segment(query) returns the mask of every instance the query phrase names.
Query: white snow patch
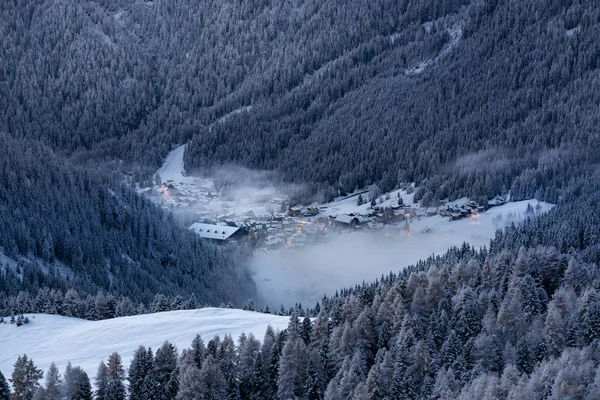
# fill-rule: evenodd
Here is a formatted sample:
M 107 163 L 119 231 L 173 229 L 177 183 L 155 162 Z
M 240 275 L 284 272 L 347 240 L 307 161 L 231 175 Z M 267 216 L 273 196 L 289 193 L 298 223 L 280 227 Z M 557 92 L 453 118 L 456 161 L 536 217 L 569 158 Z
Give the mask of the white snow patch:
M 460 40 L 462 36 L 462 28 L 460 24 L 455 24 L 447 29 L 450 36 L 450 40 L 443 46 L 436 57 L 419 62 L 417 65 L 406 69 L 405 72 L 408 75 L 416 75 L 421 73 L 433 64 L 450 53 Z M 431 25 L 428 30 L 426 26 L 425 29 L 429 32 L 431 28 Z
M 566 34 L 568 37 L 572 37 L 573 36 L 580 31 L 580 26 L 577 26 L 571 29 L 566 30 Z
M 18 356 L 25 354 L 32 359 L 37 367 L 47 371 L 51 363 L 55 362 L 62 374 L 69 360 L 74 366 L 79 365 L 87 372 L 92 382 L 101 359 L 106 361 L 111 352 L 119 352 L 127 369 L 134 352 L 140 345 L 149 346 L 155 351 L 167 340 L 175 345 L 179 351 L 189 347 L 196 334 L 200 334 L 206 343 L 216 335 L 222 336 L 229 334 L 236 340 L 242 332 L 253 335 L 261 341 L 268 325 L 277 330 L 286 329 L 289 318 L 275 315 L 232 309 L 206 308 L 197 310 L 176 311 L 95 321 L 91 321 L 54 315 L 36 314 L 29 314 L 30 323 L 19 327 L 6 323 L 0 325 L 0 370 L 7 377 L 11 374 Z
M 246 106 L 244 106 L 234 110 L 226 114 L 217 120 L 217 122 L 222 123 L 226 122 L 229 118 L 235 115 L 251 111 L 253 107 L 250 105 Z

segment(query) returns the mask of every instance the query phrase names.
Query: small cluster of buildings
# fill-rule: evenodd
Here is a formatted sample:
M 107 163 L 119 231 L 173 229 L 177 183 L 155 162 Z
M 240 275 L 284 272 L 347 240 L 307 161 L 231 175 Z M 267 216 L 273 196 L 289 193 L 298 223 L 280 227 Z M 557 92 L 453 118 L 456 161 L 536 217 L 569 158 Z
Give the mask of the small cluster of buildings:
M 251 211 L 242 215 L 221 215 L 201 223 L 195 223 L 188 227 L 201 237 L 223 244 L 234 242 L 248 242 L 254 247 L 273 249 L 279 248 L 302 247 L 327 240 L 328 234 L 367 229 L 374 230 L 381 229 L 386 225 L 407 222 L 413 218 L 431 217 L 438 214 L 452 221 L 476 215 L 493 206 L 505 204 L 506 198 L 496 197 L 483 206 L 474 201 L 467 200 L 455 203 L 446 203 L 438 207 L 421 208 L 395 204 L 387 207 L 373 206 L 364 214 L 355 213 L 333 214 L 329 213 L 327 207 L 287 207 L 287 212 L 282 212 L 286 209 L 282 206 L 279 213 L 257 215 Z

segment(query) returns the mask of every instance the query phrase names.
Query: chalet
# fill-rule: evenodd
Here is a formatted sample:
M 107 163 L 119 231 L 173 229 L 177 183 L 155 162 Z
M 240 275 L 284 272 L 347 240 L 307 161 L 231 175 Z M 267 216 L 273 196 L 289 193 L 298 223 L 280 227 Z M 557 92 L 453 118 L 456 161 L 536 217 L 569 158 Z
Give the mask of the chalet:
M 280 205 L 284 204 L 289 201 L 287 198 L 281 197 L 274 197 L 271 199 L 271 203 Z
M 340 215 L 335 218 L 334 222 L 339 226 L 343 228 L 346 228 L 353 229 L 360 225 L 360 222 L 359 218 L 353 215 Z
M 438 209 L 435 207 L 430 207 L 426 209 L 426 215 L 429 216 L 433 216 L 437 214 L 438 213 Z
M 449 217 L 450 222 L 451 221 L 454 221 L 462 218 L 461 214 L 457 212 L 452 212 Z
M 272 236 L 268 236 L 266 240 L 265 241 L 265 245 L 270 248 L 275 248 L 283 245 L 284 243 L 284 238 L 280 237 Z
M 495 196 L 494 198 L 488 201 L 488 208 L 494 207 L 495 206 L 499 206 L 504 204 L 507 203 L 507 199 L 503 196 Z
M 312 217 L 318 215 L 320 211 L 317 207 L 311 208 L 313 207 L 309 207 L 303 212 L 303 216 L 308 217 Z
M 248 230 L 237 227 L 233 227 L 225 225 L 218 225 L 199 223 L 194 223 L 188 228 L 193 231 L 199 236 L 206 239 L 212 240 L 218 243 L 226 243 L 230 241 L 240 241 L 248 237 Z
M 302 211 L 300 207 L 290 207 L 288 210 L 288 216 L 293 217 L 299 217 L 302 215 Z
M 395 222 L 404 221 L 406 218 L 405 213 L 403 209 L 398 209 L 393 211 L 393 219 Z
M 365 224 L 369 222 L 371 222 L 371 218 L 367 217 L 369 216 L 357 215 L 356 217 L 358 218 L 359 224 Z
M 272 219 L 275 221 L 280 222 L 282 222 L 287 216 L 287 214 L 283 213 L 278 213 L 274 215 Z

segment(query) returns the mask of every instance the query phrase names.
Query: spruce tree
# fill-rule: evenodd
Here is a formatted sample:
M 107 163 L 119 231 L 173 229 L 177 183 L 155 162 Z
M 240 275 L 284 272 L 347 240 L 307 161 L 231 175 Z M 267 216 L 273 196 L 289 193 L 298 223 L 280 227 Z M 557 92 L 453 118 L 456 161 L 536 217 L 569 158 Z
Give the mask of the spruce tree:
M 197 308 L 197 301 L 195 295 L 196 294 L 192 294 L 185 304 L 185 309 L 188 310 L 193 310 Z
M 156 351 L 154 362 L 154 376 L 160 392 L 160 399 L 172 399 L 176 396 L 177 390 L 177 356 L 175 347 L 168 342 L 164 342 L 162 346 Z
M 153 360 L 148 358 L 153 356 L 141 345 L 134 353 L 128 373 L 129 391 L 129 398 L 133 400 L 142 398 L 142 389 L 144 380 L 149 372 L 153 367 Z
M 125 400 L 126 396 L 126 390 L 124 382 L 125 378 L 125 373 L 119 353 L 114 352 L 109 356 L 107 364 L 107 375 L 106 396 L 106 400 Z
M 191 347 L 196 365 L 198 369 L 202 368 L 203 363 L 206 356 L 207 350 L 203 340 L 198 333 L 192 341 Z
M 39 387 L 38 381 L 43 377 L 43 372 L 34 365 L 33 360 L 27 358 L 25 354 L 23 356 L 19 356 L 14 365 L 14 370 L 10 381 L 13 387 L 13 393 L 12 395 L 14 399 L 31 399 Z
M 55 363 L 53 361 L 50 366 L 46 376 L 46 388 L 45 399 L 50 400 L 61 400 L 62 398 L 61 394 L 62 384 L 59 374 L 58 368 L 57 368 Z
M 4 375 L 3 375 L 1 371 L 0 372 L 0 400 L 10 400 L 10 395 L 11 395 L 9 386 Z
M 96 388 L 95 393 L 95 400 L 109 400 L 107 396 L 108 378 L 108 370 L 106 365 L 102 360 L 99 365 L 95 379 L 95 384 Z
M 92 400 L 92 391 L 89 378 L 86 372 L 80 366 L 72 367 L 69 364 L 65 373 L 65 387 L 66 385 L 65 395 L 68 400 Z

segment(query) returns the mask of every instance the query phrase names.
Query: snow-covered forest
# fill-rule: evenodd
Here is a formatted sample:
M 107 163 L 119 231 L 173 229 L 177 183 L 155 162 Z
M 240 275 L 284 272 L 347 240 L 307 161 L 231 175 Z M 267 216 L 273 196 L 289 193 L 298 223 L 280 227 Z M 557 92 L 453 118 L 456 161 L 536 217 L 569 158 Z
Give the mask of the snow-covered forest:
M 376 283 L 359 285 L 342 291 L 334 297 L 324 298 L 314 321 L 293 311 L 286 329 L 279 332 L 268 327 L 260 344 L 254 335 L 242 335 L 234 340 L 231 336 L 194 339 L 189 348 L 178 350 L 167 342 L 154 352 L 143 347 L 136 350 L 127 373 L 118 353 L 109 354 L 107 364 L 100 364 L 95 381 L 95 398 L 110 399 L 146 399 L 157 398 L 176 399 L 231 398 L 381 399 L 386 398 L 426 399 L 565 398 L 595 399 L 600 393 L 599 345 L 600 341 L 600 295 L 596 289 L 600 276 L 597 266 L 585 258 L 579 260 L 556 249 L 544 238 L 531 234 L 562 216 L 553 214 L 542 218 L 538 226 L 529 225 L 508 231 L 487 250 L 476 251 L 466 246 L 449 251 L 445 256 L 427 260 L 401 273 L 383 277 Z M 50 383 L 56 380 L 50 370 L 40 398 L 49 398 Z M 86 391 L 90 390 L 89 381 L 80 376 Z M 600 227 L 596 211 L 595 220 L 589 221 Z M 15 374 L 19 372 L 20 358 L 15 365 Z M 64 375 L 69 388 L 69 370 Z
M 268 175 L 273 182 L 302 188 L 289 200 L 295 204 L 323 203 L 377 186 L 381 193 L 410 189 L 421 207 L 433 207 L 465 197 L 484 205 L 498 196 L 514 201 L 535 199 L 556 205 L 544 215 L 499 229 L 488 245 L 467 243 L 410 265 L 400 260 L 376 281 L 356 282 L 314 303 L 268 311 L 289 319 L 286 329 L 268 329 L 257 334 L 190 337 L 184 347 L 167 342 L 152 350 L 142 341 L 127 351 L 135 356 L 131 362 L 116 351 L 91 352 L 88 362 L 101 366 L 91 373 L 78 365 L 38 368 L 25 353 L 1 362 L 14 368 L 0 372 L 0 399 L 198 399 L 202 398 L 277 399 L 600 399 L 600 40 L 600 4 L 594 0 L 285 0 L 153 0 L 8 0 L 0 2 L 0 318 L 0 356 L 12 345 L 1 336 L 6 328 L 20 333 L 40 322 L 25 317 L 34 312 L 97 321 L 168 311 L 184 314 L 205 306 L 267 311 L 254 303 L 258 292 L 248 269 L 253 256 L 245 246 L 219 246 L 199 238 L 169 212 L 138 194 L 156 184 L 154 175 L 171 150 L 184 147 L 185 172 L 209 176 L 222 167 Z

